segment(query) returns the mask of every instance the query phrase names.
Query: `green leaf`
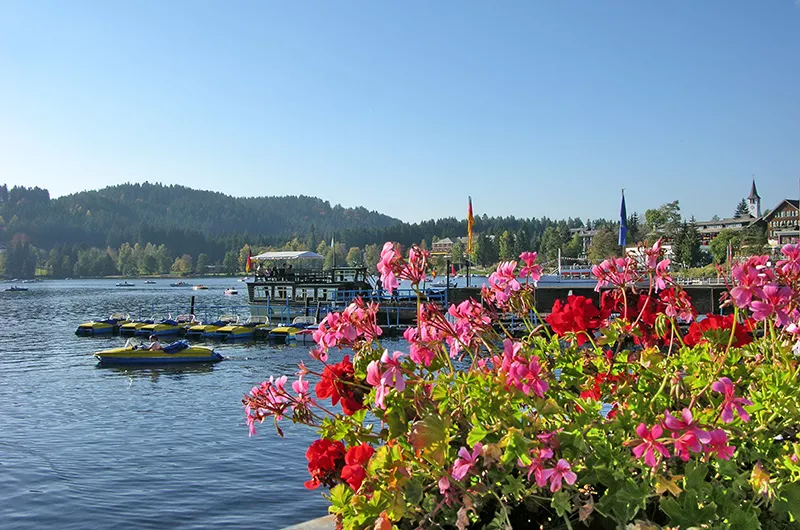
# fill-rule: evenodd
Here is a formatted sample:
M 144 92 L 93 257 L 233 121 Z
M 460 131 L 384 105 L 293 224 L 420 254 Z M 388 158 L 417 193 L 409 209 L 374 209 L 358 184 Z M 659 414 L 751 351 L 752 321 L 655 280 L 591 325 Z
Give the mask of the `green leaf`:
M 467 443 L 471 448 L 477 443 L 482 441 L 486 436 L 490 432 L 484 428 L 480 425 L 475 425 L 470 432 L 467 438 Z
M 780 498 L 775 503 L 775 511 L 782 514 L 789 514 L 795 522 L 800 521 L 800 483 L 793 483 L 787 484 L 781 488 L 779 494 Z
M 686 466 L 685 470 L 684 489 L 687 490 L 695 490 L 698 494 L 708 491 L 711 487 L 711 485 L 705 481 L 708 471 L 708 465 L 692 461 L 690 461 Z
M 665 497 L 661 499 L 660 506 L 661 510 L 669 517 L 672 523 L 683 528 L 687 528 L 695 526 L 699 526 L 710 521 L 715 514 L 716 510 L 716 505 L 712 503 L 705 505 L 700 509 L 695 491 L 685 491 L 678 500 L 670 497 Z
M 618 489 L 611 487 L 596 505 L 597 510 L 601 513 L 612 514 L 616 520 L 629 521 L 633 519 L 640 509 L 644 508 L 645 502 L 649 494 L 650 486 L 646 483 L 637 484 L 633 479 L 628 479 L 623 486 Z
M 338 484 L 330 489 L 330 498 L 332 506 L 339 508 L 349 505 L 350 502 L 354 494 L 351 488 L 344 484 Z
M 410 480 L 406 483 L 404 492 L 405 494 L 405 500 L 408 505 L 415 506 L 419 505 L 421 503 L 423 496 L 423 486 L 420 480 L 415 478 Z
M 558 516 L 563 517 L 565 513 L 571 513 L 572 507 L 570 500 L 570 494 L 564 490 L 560 490 L 553 495 L 551 502 L 551 507 L 555 509 Z

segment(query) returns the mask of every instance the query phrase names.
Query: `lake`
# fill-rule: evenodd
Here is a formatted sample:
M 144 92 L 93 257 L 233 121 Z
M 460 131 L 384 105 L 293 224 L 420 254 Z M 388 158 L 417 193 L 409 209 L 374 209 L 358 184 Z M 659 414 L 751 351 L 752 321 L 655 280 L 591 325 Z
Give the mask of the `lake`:
M 249 439 L 241 402 L 242 394 L 270 375 L 293 374 L 299 361 L 308 359 L 308 346 L 283 346 L 260 342 L 244 344 L 214 344 L 226 360 L 213 365 L 146 368 L 99 368 L 92 352 L 125 344 L 121 337 L 93 338 L 77 337 L 74 332 L 79 323 L 122 310 L 138 316 L 165 316 L 188 312 L 190 298 L 195 295 L 198 318 L 225 312 L 248 314 L 245 284 L 221 278 L 188 280 L 210 286 L 207 291 L 168 287 L 171 280 L 158 280 L 154 286 L 132 278 L 133 287 L 115 287 L 115 280 L 62 280 L 28 284 L 29 292 L 0 292 L 0 455 L 0 526 L 7 528 L 118 528 L 128 524 L 136 528 L 279 528 L 326 514 L 327 506 L 321 490 L 309 491 L 302 484 L 308 477 L 304 452 L 315 437 L 312 430 L 283 421 L 286 438 L 277 437 L 271 423 L 260 425 L 259 434 Z M 225 287 L 240 287 L 239 296 L 223 296 Z

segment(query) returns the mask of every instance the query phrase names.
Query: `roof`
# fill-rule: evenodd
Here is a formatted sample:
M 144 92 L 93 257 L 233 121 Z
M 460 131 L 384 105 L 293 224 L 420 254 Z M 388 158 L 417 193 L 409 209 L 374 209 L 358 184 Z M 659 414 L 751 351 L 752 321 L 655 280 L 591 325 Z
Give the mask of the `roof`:
M 769 213 L 762 217 L 763 221 L 769 222 L 785 203 L 789 205 L 793 208 L 798 209 L 798 204 L 800 201 L 796 199 L 784 199 L 773 209 Z
M 755 181 L 753 178 L 752 185 L 752 186 L 750 194 L 747 199 L 756 199 L 760 198 L 758 194 L 756 188 Z
M 252 259 L 257 260 L 293 260 L 298 259 L 321 260 L 325 259 L 324 257 L 314 252 L 306 251 L 277 251 L 275 252 L 265 252 L 256 256 L 253 256 Z

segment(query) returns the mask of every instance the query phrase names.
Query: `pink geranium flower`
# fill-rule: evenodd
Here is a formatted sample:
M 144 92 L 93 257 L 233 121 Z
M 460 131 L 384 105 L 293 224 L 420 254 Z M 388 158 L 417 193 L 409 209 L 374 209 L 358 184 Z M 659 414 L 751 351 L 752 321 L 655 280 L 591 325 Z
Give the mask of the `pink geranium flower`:
M 656 424 L 649 430 L 644 423 L 640 423 L 636 428 L 636 432 L 643 442 L 633 448 L 633 454 L 638 458 L 644 457 L 645 464 L 654 467 L 660 462 L 660 456 L 656 457 L 655 453 L 658 453 L 666 458 L 670 456 L 669 452 L 663 444 L 657 440 L 663 435 L 663 430 L 660 424 Z
M 542 273 L 542 267 L 535 262 L 539 253 L 535 252 L 522 252 L 519 257 L 526 264 L 520 271 L 520 276 L 529 277 L 536 284 L 541 277 Z
M 395 388 L 401 393 L 405 388 L 405 382 L 400 364 L 400 359 L 403 354 L 397 351 L 390 357 L 388 350 L 385 350 L 380 360 L 374 360 L 368 364 L 366 382 L 375 387 L 376 387 L 376 397 L 375 402 L 380 408 L 385 410 L 386 406 L 384 400 L 390 388 Z M 382 370 L 381 365 L 384 365 L 385 370 Z
M 459 458 L 457 458 L 453 465 L 452 477 L 457 480 L 462 480 L 477 463 L 477 460 L 482 451 L 482 445 L 479 441 L 475 445 L 471 454 L 466 447 L 462 447 L 458 452 Z
M 666 428 L 671 431 L 686 431 L 690 432 L 701 442 L 705 444 L 710 442 L 710 436 L 708 432 L 699 428 L 697 424 L 694 420 L 691 412 L 688 408 L 684 408 L 681 413 L 681 419 L 678 419 L 668 412 L 664 413 L 665 419 L 663 423 Z
M 734 455 L 735 447 L 727 445 L 727 435 L 725 431 L 721 429 L 715 429 L 709 433 L 710 435 L 710 444 L 705 448 L 706 452 L 715 454 L 718 459 L 728 460 Z
M 743 405 L 752 405 L 752 402 L 744 398 L 739 397 L 735 397 L 735 388 L 731 380 L 724 376 L 712 384 L 712 390 L 724 394 L 723 408 L 721 418 L 724 423 L 730 423 L 734 420 L 733 409 L 735 409 L 740 418 L 745 422 L 749 421 L 749 414 L 744 410 Z
M 800 275 L 800 245 L 788 244 L 781 248 L 781 252 L 787 259 L 778 261 L 776 267 L 784 277 L 790 280 L 795 279 Z
M 758 321 L 765 320 L 774 314 L 778 325 L 782 327 L 787 326 L 790 322 L 787 308 L 792 296 L 792 289 L 789 287 L 781 287 L 776 284 L 768 284 L 763 287 L 760 296 L 760 300 L 753 300 L 750 304 L 750 308 L 753 313 L 753 318 Z
M 662 238 L 659 238 L 650 249 L 645 249 L 645 263 L 648 269 L 655 270 L 659 261 L 661 254 Z
M 555 492 L 560 490 L 562 485 L 562 480 L 568 484 L 573 485 L 577 479 L 577 475 L 571 471 L 571 466 L 565 459 L 559 459 L 555 467 L 542 470 L 540 475 L 541 481 L 536 483 L 542 488 L 549 479 L 551 492 Z

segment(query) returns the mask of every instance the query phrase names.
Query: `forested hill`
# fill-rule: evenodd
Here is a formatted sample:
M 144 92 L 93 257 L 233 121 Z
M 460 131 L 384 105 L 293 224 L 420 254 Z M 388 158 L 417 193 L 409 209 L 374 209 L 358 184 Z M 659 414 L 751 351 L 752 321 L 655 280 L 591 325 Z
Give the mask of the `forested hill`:
M 0 198 L 0 214 L 4 220 L 4 233 L 27 233 L 32 245 L 45 249 L 79 243 L 91 246 L 116 248 L 124 242 L 149 241 L 175 247 L 175 238 L 187 238 L 202 248 L 204 244 L 231 238 L 248 237 L 264 241 L 301 237 L 313 230 L 318 238 L 336 232 L 352 229 L 380 229 L 399 223 L 397 219 L 362 208 L 345 208 L 317 198 L 302 196 L 236 198 L 216 192 L 196 190 L 181 186 L 143 183 L 112 186 L 96 191 L 82 192 L 51 200 L 46 190 L 22 188 L 0 189 L 5 196 Z

